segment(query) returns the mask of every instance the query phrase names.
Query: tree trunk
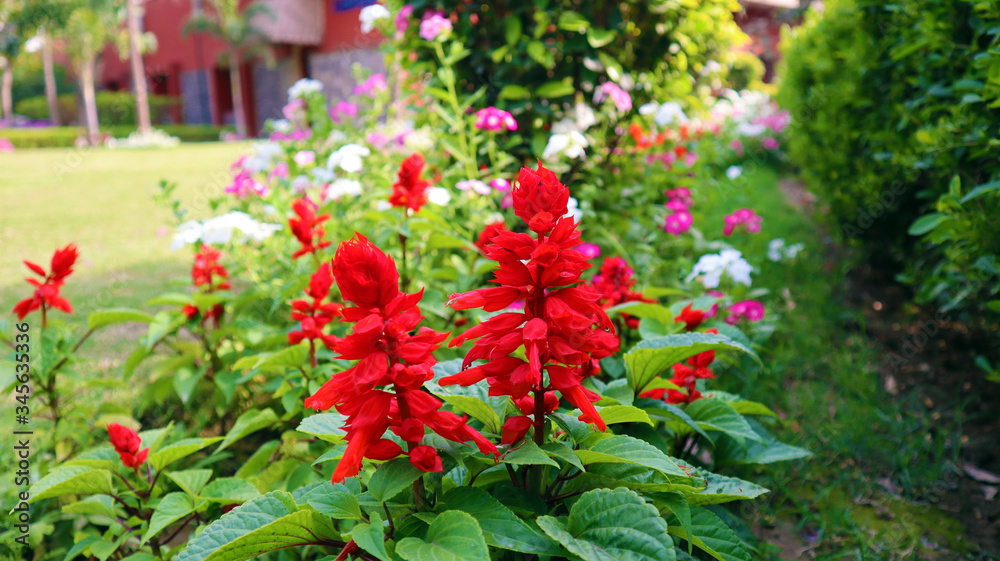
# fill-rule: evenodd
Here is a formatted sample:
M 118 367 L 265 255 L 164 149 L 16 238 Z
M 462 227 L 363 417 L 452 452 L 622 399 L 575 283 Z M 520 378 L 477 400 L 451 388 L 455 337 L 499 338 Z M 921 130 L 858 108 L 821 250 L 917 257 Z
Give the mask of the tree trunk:
M 247 138 L 248 132 L 244 108 L 242 90 L 240 64 L 240 60 L 238 56 L 234 54 L 230 58 L 230 78 L 234 117 L 236 126 L 237 136 L 241 139 Z
M 3 117 L 9 120 L 13 118 L 13 100 L 12 96 L 13 76 L 12 62 L 8 59 L 3 68 L 2 75 L 2 84 L 0 84 L 0 104 L 2 108 Z
M 54 69 L 53 57 L 51 43 L 51 37 L 44 32 L 44 30 L 40 30 L 39 35 L 43 42 L 42 49 L 43 70 L 44 74 L 45 90 L 48 106 L 51 124 L 54 126 L 62 126 L 61 117 L 58 102 L 58 95 Z
M 147 93 L 147 85 L 143 62 L 139 44 L 140 34 L 138 15 L 138 7 L 135 0 L 126 0 L 129 40 L 129 46 L 132 78 L 137 109 L 138 132 L 142 135 L 150 135 L 152 128 Z
M 82 58 L 83 62 L 81 66 L 81 85 L 85 111 L 86 123 L 89 141 L 92 146 L 98 146 L 100 143 L 100 136 L 96 101 L 95 86 L 95 55 L 88 49 Z

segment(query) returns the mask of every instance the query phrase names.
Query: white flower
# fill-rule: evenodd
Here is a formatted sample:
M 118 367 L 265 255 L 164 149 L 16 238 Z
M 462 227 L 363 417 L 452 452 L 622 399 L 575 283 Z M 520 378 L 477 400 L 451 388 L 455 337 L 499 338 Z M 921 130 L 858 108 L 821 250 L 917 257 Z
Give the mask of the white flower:
M 543 152 L 542 159 L 550 159 L 559 155 L 564 155 L 569 158 L 574 159 L 583 157 L 585 154 L 585 148 L 589 146 L 587 139 L 580 132 L 574 131 L 567 133 L 558 133 L 551 136 Z
M 803 243 L 797 243 L 787 247 L 785 251 L 785 256 L 790 259 L 794 259 L 805 247 Z
M 323 84 L 317 80 L 307 78 L 303 78 L 294 83 L 288 90 L 288 96 L 289 100 L 307 97 L 309 94 L 321 92 L 323 88 Z
M 291 186 L 292 190 L 297 193 L 300 193 L 305 191 L 314 186 L 308 176 L 304 175 L 299 175 L 292 181 Z
M 371 152 L 369 148 L 356 144 L 348 144 L 343 146 L 331 154 L 327 162 L 327 168 L 333 170 L 338 166 L 343 170 L 349 172 L 360 172 L 363 168 L 363 157 L 369 156 Z
M 366 34 L 371 32 L 375 27 L 377 21 L 383 19 L 388 19 L 391 15 L 388 9 L 379 3 L 364 7 L 360 12 L 359 17 L 362 32 Z
M 311 172 L 313 178 L 317 184 L 326 184 L 332 182 L 335 178 L 334 172 L 322 167 L 315 167 Z
M 765 125 L 761 124 L 756 124 L 745 122 L 741 122 L 736 127 L 736 132 L 743 136 L 758 136 L 764 133 L 767 129 Z
M 688 121 L 680 105 L 675 102 L 666 102 L 660 105 L 654 102 L 642 105 L 639 110 L 640 115 L 647 115 L 654 114 L 654 120 L 658 126 L 666 126 L 677 120 L 680 122 Z
M 577 103 L 571 111 L 567 112 L 565 117 L 552 125 L 552 132 L 558 134 L 568 134 L 572 132 L 576 132 L 580 133 L 584 132 L 597 122 L 596 116 L 593 110 L 589 105 L 582 103 Z
M 767 255 L 770 260 L 774 262 L 780 262 L 783 258 L 794 259 L 800 251 L 804 249 L 804 244 L 799 243 L 788 246 L 785 245 L 785 241 L 781 238 L 777 238 L 769 242 Z
M 280 224 L 259 223 L 246 213 L 234 211 L 229 213 L 208 219 L 203 222 L 193 220 L 185 222 L 178 226 L 171 247 L 175 250 L 185 245 L 200 242 L 207 244 L 224 244 L 232 241 L 234 232 L 239 230 L 243 235 L 244 239 L 259 242 L 271 236 L 274 232 L 283 229 Z
M 292 124 L 288 120 L 284 119 L 280 119 L 271 121 L 271 125 L 273 129 L 277 132 L 282 133 L 290 133 L 292 130 Z
M 427 192 L 427 200 L 431 203 L 441 206 L 447 205 L 451 200 L 450 192 L 446 188 L 440 187 L 431 187 Z
M 362 186 L 360 182 L 350 179 L 340 178 L 330 184 L 325 193 L 327 199 L 338 200 L 345 195 L 356 196 L 361 195 L 362 191 Z
M 388 210 L 392 208 L 392 204 L 385 200 L 379 200 L 376 205 L 376 209 L 379 211 L 384 211 Z
M 718 254 L 704 254 L 695 265 L 685 281 L 690 282 L 700 276 L 700 281 L 705 288 L 712 289 L 716 288 L 720 285 L 722 273 L 726 273 L 734 282 L 750 286 L 751 282 L 750 274 L 753 269 L 738 250 L 730 249 L 724 249 Z
M 283 149 L 279 143 L 268 141 L 266 142 L 260 142 L 253 145 L 254 155 L 246 159 L 243 164 L 243 169 L 253 174 L 266 170 L 271 169 L 273 160 L 283 153 Z
M 316 157 L 315 151 L 310 150 L 304 150 L 296 153 L 293 157 L 294 162 L 301 167 L 309 166 L 314 164 Z
M 492 188 L 489 185 L 482 181 L 473 179 L 456 182 L 456 188 L 462 191 L 467 191 L 471 190 L 481 195 L 488 195 L 492 192 Z
M 729 167 L 726 171 L 726 175 L 730 180 L 734 180 L 742 175 L 743 167 L 734 165 Z
M 577 207 L 579 204 L 577 199 L 573 197 L 569 197 L 567 203 L 567 213 L 562 217 L 568 217 L 572 216 L 575 222 L 579 223 L 581 220 L 583 215 L 583 211 Z

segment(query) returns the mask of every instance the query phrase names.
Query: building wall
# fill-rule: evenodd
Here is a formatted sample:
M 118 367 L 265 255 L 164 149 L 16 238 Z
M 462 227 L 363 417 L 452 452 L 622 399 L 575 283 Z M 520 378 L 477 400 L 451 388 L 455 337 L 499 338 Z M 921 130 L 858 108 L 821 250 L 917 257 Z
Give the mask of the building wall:
M 384 55 L 375 47 L 348 50 L 323 53 L 311 53 L 308 60 L 310 76 L 324 83 L 324 91 L 331 102 L 346 98 L 351 95 L 357 83 L 353 76 L 352 65 L 356 63 L 374 72 L 385 73 Z

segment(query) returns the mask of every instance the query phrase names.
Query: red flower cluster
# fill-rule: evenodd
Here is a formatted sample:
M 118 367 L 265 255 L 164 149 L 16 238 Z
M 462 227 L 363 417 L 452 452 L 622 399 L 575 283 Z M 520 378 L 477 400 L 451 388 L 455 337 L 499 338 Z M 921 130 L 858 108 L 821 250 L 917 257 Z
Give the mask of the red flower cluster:
M 137 432 L 119 424 L 112 423 L 107 426 L 108 433 L 112 444 L 115 450 L 119 455 L 121 462 L 127 467 L 136 469 L 146 462 L 149 448 L 139 450 L 141 440 Z
M 333 340 L 333 348 L 341 359 L 358 361 L 355 366 L 336 374 L 305 402 L 306 407 L 324 411 L 333 407 L 348 418 L 346 424 L 348 447 L 333 474 L 334 483 L 357 474 L 364 458 L 387 460 L 404 453 L 399 445 L 383 436 L 389 428 L 409 445 L 409 458 L 415 466 L 425 471 L 440 471 L 442 464 L 434 448 L 418 445 L 425 435 L 425 427 L 450 440 L 458 442 L 474 441 L 483 453 L 497 455 L 496 447 L 466 423 L 466 418 L 440 409 L 442 402 L 420 388 L 433 377 L 432 367 L 435 363 L 432 353 L 448 335 L 423 327 L 411 335 L 423 318 L 417 305 L 423 293 L 406 294 L 399 291 L 399 276 L 394 261 L 362 236 L 356 233 L 355 238 L 341 244 L 336 253 L 333 264 L 333 275 L 344 299 L 355 305 L 341 310 L 344 320 L 355 324 L 352 334 Z
M 72 306 L 66 299 L 60 296 L 60 288 L 64 283 L 64 279 L 73 272 L 73 267 L 78 257 L 78 250 L 74 244 L 69 244 L 64 248 L 55 250 L 50 262 L 50 272 L 48 273 L 38 264 L 25 260 L 24 264 L 34 273 L 42 277 L 42 281 L 32 278 L 24 279 L 36 288 L 32 297 L 21 301 L 14 307 L 13 312 L 21 320 L 33 311 L 40 309 L 46 310 L 51 308 L 61 310 L 67 313 L 72 313 Z
M 415 212 L 419 211 L 421 207 L 427 203 L 427 190 L 431 184 L 421 177 L 425 162 L 423 156 L 418 153 L 414 153 L 405 159 L 401 165 L 398 173 L 397 180 L 393 185 L 389 201 L 394 207 L 405 207 Z
M 502 310 L 519 300 L 525 300 L 524 312 L 500 313 L 452 340 L 450 347 L 478 338 L 464 360 L 464 371 L 440 380 L 442 384 L 470 385 L 487 378 L 491 395 L 508 395 L 519 401 L 533 393 L 531 412 L 543 413 L 557 406 L 546 393 L 557 390 L 564 398 L 582 411 L 581 420 L 593 423 L 603 430 L 605 426 L 592 403 L 601 397 L 581 386 L 583 377 L 594 372 L 592 362 L 616 352 L 618 344 L 611 321 L 598 303 L 599 295 L 587 286 L 577 286 L 582 272 L 589 267 L 586 256 L 573 248 L 581 242 L 573 217 L 565 217 L 570 190 L 558 181 L 556 175 L 539 164 L 537 171 L 523 167 L 512 195 L 515 212 L 537 236 L 500 230 L 484 248 L 485 256 L 501 264 L 494 274 L 498 286 L 452 295 L 448 303 L 455 309 L 481 308 L 489 312 Z M 507 421 L 504 442 L 527 429 L 523 421 Z M 510 355 L 522 345 L 526 352 L 526 361 Z M 489 362 L 469 368 L 474 361 L 483 359 Z
M 639 396 L 655 399 L 665 399 L 666 403 L 677 404 L 687 404 L 701 398 L 702 394 L 696 387 L 697 379 L 716 378 L 708 367 L 715 360 L 715 351 L 711 350 L 694 355 L 687 360 L 688 365 L 678 364 L 673 366 L 674 375 L 670 382 L 686 390 L 686 392 L 670 389 L 660 388 L 643 392 Z M 707 333 L 717 334 L 717 329 L 708 329 Z
M 590 282 L 590 287 L 601 296 L 599 302 L 606 309 L 627 302 L 638 301 L 656 304 L 655 300 L 647 298 L 641 294 L 632 290 L 636 280 L 632 279 L 633 271 L 622 257 L 610 257 L 605 259 L 599 271 Z M 639 319 L 626 314 L 622 314 L 628 327 L 634 329 L 638 328 Z
M 674 323 L 685 322 L 685 331 L 693 331 L 705 321 L 706 313 L 700 310 L 692 310 L 692 304 L 688 304 L 675 319 Z
M 309 286 L 305 290 L 306 294 L 312 298 L 311 302 L 306 299 L 293 300 L 292 305 L 292 319 L 300 322 L 300 329 L 289 333 L 288 338 L 289 344 L 295 345 L 306 339 L 313 341 L 318 340 L 322 341 L 327 347 L 332 349 L 336 341 L 336 337 L 322 333 L 324 327 L 341 315 L 341 305 L 334 303 L 322 303 L 328 297 L 333 280 L 330 262 L 324 262 L 315 274 L 311 277 Z
M 503 220 L 487 224 L 479 235 L 475 245 L 481 252 L 485 253 L 487 245 L 491 243 L 493 238 L 498 234 L 507 230 L 507 229 Z
M 331 245 L 331 241 L 321 241 L 325 234 L 325 229 L 322 224 L 330 218 L 329 214 L 317 215 L 318 205 L 307 198 L 296 199 L 292 204 L 292 210 L 297 216 L 289 219 L 289 225 L 293 234 L 300 243 L 302 247 L 292 255 L 293 260 L 303 255 L 315 252 Z
M 203 244 L 195 257 L 191 272 L 192 281 L 196 287 L 200 287 L 204 293 L 210 293 L 220 290 L 229 290 L 232 286 L 228 281 L 228 273 L 224 266 L 219 263 L 222 254 L 219 250 Z M 212 319 L 217 326 L 225 310 L 221 304 L 217 304 L 207 311 L 203 321 Z M 186 304 L 182 310 L 189 320 L 196 318 L 201 311 L 192 304 Z

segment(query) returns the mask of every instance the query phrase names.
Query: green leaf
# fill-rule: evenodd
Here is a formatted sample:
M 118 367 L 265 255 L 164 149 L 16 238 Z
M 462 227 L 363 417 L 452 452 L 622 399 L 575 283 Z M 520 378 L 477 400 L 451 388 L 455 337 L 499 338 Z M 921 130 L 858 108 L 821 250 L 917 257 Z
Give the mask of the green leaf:
M 400 540 L 394 552 L 407 561 L 490 561 L 490 556 L 481 528 L 475 518 L 463 511 L 450 510 L 438 515 L 431 523 L 427 531 L 426 540 L 410 537 Z
M 545 444 L 541 447 L 543 451 L 551 457 L 561 459 L 580 470 L 584 472 L 584 467 L 578 456 L 574 452 L 572 448 L 563 442 L 550 442 Z
M 478 521 L 487 545 L 519 552 L 551 556 L 560 555 L 561 549 L 544 536 L 529 526 L 495 498 L 482 489 L 469 487 L 460 487 L 449 491 L 443 498 L 437 510 L 458 510 L 469 514 Z
M 648 424 L 652 426 L 654 424 L 647 413 L 638 407 L 627 405 L 613 405 L 598 409 L 598 413 L 607 425 L 623 423 L 639 422 Z
M 340 534 L 332 527 L 330 519 L 308 507 L 298 508 L 289 492 L 275 491 L 237 507 L 208 526 L 190 541 L 185 549 L 173 561 L 242 561 L 256 558 L 268 552 L 290 547 L 325 543 L 339 538 Z
M 279 419 L 276 414 L 270 407 L 263 410 L 251 409 L 241 414 L 232 427 L 221 444 L 215 451 L 216 454 L 230 445 L 248 435 L 271 425 Z
M 519 41 L 522 35 L 522 23 L 519 17 L 513 16 L 515 17 L 507 17 L 504 22 L 506 45 L 513 45 Z
M 576 453 L 584 464 L 599 463 L 624 463 L 633 464 L 656 470 L 665 475 L 671 475 L 687 478 L 688 474 L 680 468 L 676 460 L 645 441 L 625 435 L 616 435 L 601 440 L 588 450 L 577 450 Z
M 741 415 L 727 402 L 712 398 L 701 398 L 686 406 L 685 412 L 702 428 L 709 431 L 720 431 L 742 442 L 746 440 L 761 441 L 761 437 L 754 431 L 745 418 Z
M 488 432 L 495 434 L 500 434 L 502 429 L 502 425 L 500 417 L 491 405 L 475 397 L 470 396 L 450 395 L 439 395 L 438 397 L 444 401 L 483 423 L 484 429 Z
M 200 496 L 213 502 L 224 504 L 240 503 L 253 500 L 260 496 L 259 491 L 251 484 L 245 480 L 234 477 L 226 477 L 214 480 L 206 487 L 201 491 Z
M 530 97 L 530 91 L 526 88 L 522 86 L 514 84 L 506 84 L 501 89 L 498 95 L 498 99 L 511 100 L 526 99 Z
M 171 524 L 190 514 L 195 511 L 195 505 L 191 497 L 184 493 L 176 492 L 165 495 L 160 501 L 155 508 L 147 529 L 141 540 L 141 544 L 145 544 L 148 540 L 156 535 Z
M 299 425 L 297 429 L 298 431 L 316 436 L 322 440 L 336 444 L 344 440 L 346 436 L 346 430 L 343 428 L 348 418 L 338 413 L 337 412 L 316 414 L 305 418 Z
M 615 32 L 612 30 L 598 29 L 593 27 L 587 30 L 587 39 L 590 46 L 596 49 L 604 46 L 612 42 L 615 37 Z
M 124 308 L 101 309 L 91 313 L 87 317 L 88 330 L 92 330 L 109 325 L 115 324 L 132 322 L 137 323 L 151 323 L 155 317 L 140 310 Z
M 378 503 L 384 503 L 401 492 L 422 476 L 424 472 L 412 465 L 408 458 L 399 458 L 380 465 L 371 478 L 368 485 L 368 491 Z
M 588 439 L 591 435 L 595 434 L 595 430 L 593 426 L 580 420 L 574 416 L 562 413 L 554 413 L 551 418 L 555 421 L 558 426 L 569 434 L 577 444 L 581 444 Z
M 614 306 L 606 310 L 610 313 L 626 314 L 632 316 L 640 318 L 648 318 L 656 320 L 663 326 L 668 328 L 674 324 L 674 315 L 668 307 L 652 303 L 637 301 L 633 301 Z
M 740 500 L 753 499 L 770 491 L 766 488 L 738 478 L 725 476 L 697 468 L 690 468 L 695 477 L 701 477 L 706 483 L 706 488 L 692 492 L 686 492 L 689 504 L 693 505 L 705 505 L 718 504 Z
M 950 218 L 947 214 L 939 213 L 933 213 L 931 214 L 925 215 L 916 220 L 910 227 L 908 231 L 909 235 L 916 236 L 924 235 L 933 230 L 942 223 Z
M 960 203 L 963 204 L 978 197 L 988 193 L 1000 190 L 1000 181 L 992 181 L 973 188 L 970 192 L 960 199 Z
M 76 465 L 63 467 L 52 472 L 31 486 L 29 491 L 30 495 L 29 504 L 36 502 L 45 498 L 69 494 L 113 494 L 112 473 L 103 469 L 95 469 L 89 466 Z
M 640 391 L 654 378 L 669 367 L 699 353 L 711 350 L 737 350 L 748 354 L 761 364 L 759 357 L 749 348 L 723 335 L 693 332 L 670 335 L 663 337 L 641 341 L 624 355 L 628 379 L 633 390 Z
M 679 520 L 681 528 L 690 533 L 693 532 L 691 516 L 691 508 L 684 494 L 677 492 L 668 492 L 666 493 L 658 493 L 653 496 L 655 502 L 673 514 Z M 692 554 L 692 543 L 689 541 L 688 553 Z
M 304 497 L 304 501 L 321 513 L 336 519 L 351 520 L 361 520 L 363 516 L 358 500 L 354 494 L 343 483 L 333 484 L 324 481 Z
M 681 526 L 670 525 L 667 532 L 690 542 L 695 546 L 720 561 L 751 561 L 751 556 L 740 539 L 720 518 L 707 509 L 695 506 L 691 511 L 691 534 Z
M 172 480 L 185 492 L 193 496 L 197 495 L 212 476 L 213 471 L 209 469 L 193 469 L 189 470 L 169 472 L 166 475 Z
M 213 437 L 209 438 L 195 438 L 183 439 L 175 443 L 165 447 L 158 451 L 149 455 L 149 462 L 153 469 L 158 471 L 176 461 L 192 454 L 222 439 L 221 437 Z
M 564 11 L 559 14 L 557 26 L 561 29 L 573 32 L 581 32 L 590 27 L 590 23 L 587 19 L 577 12 L 571 11 Z
M 524 439 L 519 447 L 510 451 L 501 458 L 502 463 L 517 465 L 549 465 L 558 468 L 559 464 L 553 460 L 531 439 Z
M 375 511 L 370 514 L 370 524 L 359 524 L 354 527 L 351 533 L 351 537 L 360 548 L 373 555 L 381 561 L 393 561 L 386 550 L 384 540 L 384 529 L 383 522 L 378 512 Z
M 534 93 L 536 97 L 555 98 L 568 96 L 575 93 L 575 89 L 571 82 L 565 81 L 552 81 L 544 83 L 536 89 Z
M 233 370 L 245 371 L 255 369 L 270 371 L 282 372 L 289 368 L 299 367 L 306 361 L 309 351 L 308 345 L 301 344 L 287 347 L 277 352 L 246 356 L 239 359 L 233 366 Z
M 551 516 L 542 516 L 537 519 L 542 530 L 584 561 L 670 561 L 675 559 L 673 542 L 667 535 L 667 524 L 659 515 L 656 508 L 646 502 L 636 493 L 623 488 L 613 489 L 595 489 L 583 494 L 571 508 L 566 524 Z
M 670 428 L 676 432 L 686 434 L 686 431 L 680 430 L 686 427 L 708 439 L 710 439 L 709 435 L 682 409 L 675 405 L 666 403 L 663 401 L 644 398 L 639 403 L 651 416 L 670 421 Z M 654 383 L 658 380 L 663 380 L 657 377 L 654 381 Z

